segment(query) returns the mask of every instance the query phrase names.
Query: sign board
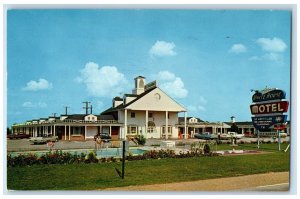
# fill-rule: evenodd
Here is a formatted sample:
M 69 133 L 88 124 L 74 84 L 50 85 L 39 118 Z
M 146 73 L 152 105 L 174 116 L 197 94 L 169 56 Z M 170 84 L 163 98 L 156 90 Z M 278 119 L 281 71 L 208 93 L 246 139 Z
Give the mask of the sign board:
M 253 115 L 252 120 L 254 127 L 260 131 L 266 130 L 270 128 L 272 126 L 276 124 L 280 124 L 286 122 L 287 116 L 282 114 L 288 111 L 289 102 L 287 101 L 282 101 L 283 98 L 284 100 L 286 95 L 284 91 L 276 88 L 266 88 L 260 91 L 255 91 L 255 93 L 252 97 L 252 100 L 254 104 L 250 105 L 251 114 Z
M 261 131 L 265 130 L 269 128 L 275 124 L 279 123 L 283 123 L 286 122 L 287 116 L 288 115 L 276 115 L 274 116 L 266 116 L 256 117 L 252 117 L 252 121 L 255 128 Z
M 279 113 L 287 112 L 289 103 L 287 102 L 289 101 L 280 101 L 276 102 L 268 103 L 256 104 L 250 105 L 250 107 L 252 115 L 266 114 Z
M 279 89 L 267 89 L 267 90 L 260 91 L 262 92 L 256 91 L 256 92 L 252 97 L 252 101 L 255 102 L 261 102 L 265 101 L 278 100 L 285 99 L 286 94 L 285 93 L 285 92 Z

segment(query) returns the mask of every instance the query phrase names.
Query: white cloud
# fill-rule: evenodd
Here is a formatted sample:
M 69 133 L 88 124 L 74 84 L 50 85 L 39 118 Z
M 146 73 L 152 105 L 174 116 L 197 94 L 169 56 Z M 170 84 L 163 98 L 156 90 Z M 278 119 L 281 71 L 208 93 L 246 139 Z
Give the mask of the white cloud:
M 43 108 L 47 107 L 47 104 L 43 102 L 33 103 L 29 101 L 25 102 L 22 104 L 22 107 L 29 108 Z
M 160 71 L 157 76 L 157 80 L 159 81 L 159 87 L 171 96 L 175 98 L 184 98 L 187 96 L 188 92 L 188 91 L 184 86 L 184 84 L 180 77 L 178 77 L 174 74 L 168 71 Z
M 168 71 L 160 71 L 158 74 L 158 78 L 161 80 L 171 81 L 175 79 L 176 77 L 174 74 Z
M 124 74 L 120 73 L 116 67 L 114 66 L 105 66 L 101 67 L 96 63 L 92 62 L 88 62 L 85 66 L 80 72 L 80 76 L 74 79 L 78 83 L 83 83 L 85 84 L 90 95 L 98 97 L 112 97 L 118 95 L 120 94 L 118 93 L 124 92 L 124 87 L 127 83 L 127 81 L 124 76 Z
M 247 52 L 247 50 L 246 46 L 245 46 L 242 44 L 234 44 L 229 51 L 230 53 L 234 53 L 237 54 Z
M 248 59 L 252 61 L 257 61 L 263 59 L 261 57 L 257 56 L 253 56 Z
M 157 41 L 156 42 L 151 48 L 149 51 L 150 55 L 155 56 L 172 56 L 176 55 L 176 52 L 174 51 L 175 45 L 173 42 Z
M 44 90 L 51 89 L 52 87 L 52 83 L 50 83 L 45 79 L 40 78 L 38 81 L 36 81 L 32 80 L 27 83 L 26 87 L 23 88 L 23 90 L 28 91 L 33 91 Z
M 187 108 L 189 112 L 193 112 L 197 113 L 198 112 L 205 111 L 206 110 L 204 106 L 202 105 L 189 105 Z
M 264 59 L 277 62 L 277 61 L 281 61 L 282 60 L 282 56 L 280 54 L 276 53 L 268 53 L 266 54 L 265 54 L 261 57 Z
M 283 59 L 282 55 L 277 53 L 267 53 L 261 56 L 253 56 L 248 59 L 251 61 L 258 61 L 265 60 L 277 62 L 282 61 Z
M 256 44 L 257 43 L 261 46 L 262 50 L 269 52 L 284 52 L 287 47 L 287 45 L 279 38 L 274 37 L 273 39 L 267 38 L 260 38 L 256 40 Z

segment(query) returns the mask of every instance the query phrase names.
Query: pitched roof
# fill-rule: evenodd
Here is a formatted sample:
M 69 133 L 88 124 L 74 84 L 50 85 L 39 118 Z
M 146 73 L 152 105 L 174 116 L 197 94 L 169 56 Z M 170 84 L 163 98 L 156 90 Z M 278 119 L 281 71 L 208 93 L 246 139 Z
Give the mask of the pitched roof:
M 254 124 L 250 121 L 246 121 L 242 122 L 235 122 L 235 123 L 237 126 L 242 125 L 252 125 Z M 232 125 L 232 122 L 223 122 L 226 124 L 230 126 Z
M 120 105 L 116 107 L 112 107 L 102 112 L 101 115 L 109 113 L 119 111 L 117 110 L 123 109 L 135 102 L 144 96 L 149 93 L 156 88 L 157 88 L 156 86 L 144 92 L 139 95 L 137 95 L 137 97 L 135 99 L 124 105 L 125 104 L 120 104 Z
M 70 115 L 67 115 L 67 118 L 65 119 L 79 120 L 83 120 L 86 115 L 87 114 L 74 114 Z
M 178 121 L 179 123 L 184 122 L 184 117 L 178 117 Z M 197 119 L 197 122 L 204 122 L 204 121 L 198 118 L 194 117 L 194 118 Z M 193 118 L 193 117 L 187 117 L 187 121 L 192 118 Z
M 97 115 L 98 120 L 115 120 L 115 119 L 113 115 Z

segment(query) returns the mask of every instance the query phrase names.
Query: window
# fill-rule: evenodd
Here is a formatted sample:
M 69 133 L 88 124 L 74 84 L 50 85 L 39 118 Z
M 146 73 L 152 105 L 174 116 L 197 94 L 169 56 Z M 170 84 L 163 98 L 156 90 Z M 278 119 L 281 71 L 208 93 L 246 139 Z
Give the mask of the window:
M 135 118 L 135 112 L 131 112 L 131 118 Z
M 153 113 L 148 113 L 148 117 L 151 118 L 153 117 Z
M 147 132 L 148 133 L 154 133 L 155 131 L 154 127 L 148 127 Z
M 137 126 L 128 126 L 127 130 L 127 134 L 137 134 Z
M 168 126 L 168 135 L 171 135 L 172 133 L 172 126 Z M 162 134 L 165 134 L 165 127 L 166 126 L 162 127 Z
M 71 135 L 80 135 L 81 133 L 81 127 L 73 127 L 73 134 Z

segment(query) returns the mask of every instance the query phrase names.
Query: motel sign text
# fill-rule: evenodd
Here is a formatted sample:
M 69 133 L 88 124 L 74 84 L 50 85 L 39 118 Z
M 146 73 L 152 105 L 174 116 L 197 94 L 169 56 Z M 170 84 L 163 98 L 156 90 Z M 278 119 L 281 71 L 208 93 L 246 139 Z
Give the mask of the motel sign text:
M 280 113 L 287 112 L 289 103 L 286 101 L 278 101 L 280 102 L 267 103 L 251 105 L 250 107 L 252 115 L 267 114 L 276 113 Z

